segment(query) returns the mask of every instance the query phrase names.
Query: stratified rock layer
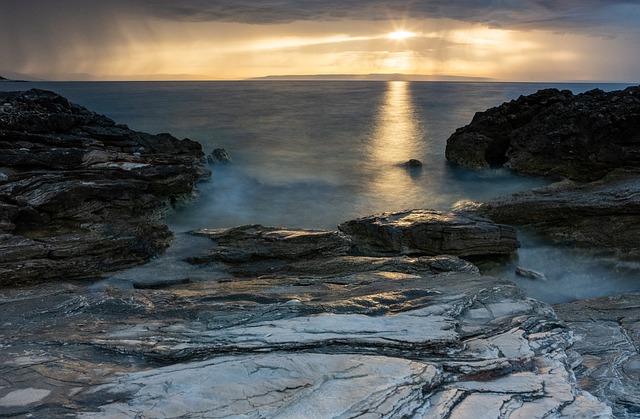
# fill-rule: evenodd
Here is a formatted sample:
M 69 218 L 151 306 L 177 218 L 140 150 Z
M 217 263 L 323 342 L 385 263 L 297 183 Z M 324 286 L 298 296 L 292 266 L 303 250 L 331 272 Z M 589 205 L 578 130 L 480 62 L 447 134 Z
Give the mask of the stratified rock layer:
M 636 418 L 640 412 L 640 294 L 623 295 L 555 305 L 554 307 L 559 317 L 567 323 L 576 337 L 576 341 L 572 348 L 577 365 L 575 372 L 582 388 L 611 405 L 616 418 Z
M 565 351 L 574 339 L 548 305 L 525 297 L 511 282 L 480 275 L 472 265 L 453 256 L 376 258 L 343 255 L 341 250 L 326 252 L 326 237 L 318 232 L 272 230 L 253 227 L 188 237 L 188 263 L 174 261 L 171 267 L 196 280 L 156 289 L 72 286 L 18 289 L 5 293 L 0 303 L 2 345 L 0 351 L 0 408 L 8 415 L 31 414 L 44 417 L 72 415 L 83 418 L 122 417 L 319 417 L 447 418 L 550 417 L 609 417 L 611 410 L 578 387 Z M 300 257 L 292 257 L 291 248 L 280 255 L 239 262 L 228 258 L 223 262 L 214 258 L 221 239 L 227 249 L 232 246 L 232 236 L 240 237 L 238 248 L 273 249 L 282 248 L 281 239 L 294 238 L 300 245 Z M 173 272 L 152 269 L 160 260 L 136 269 L 139 280 L 148 275 L 156 282 L 175 276 Z M 245 264 L 250 274 L 237 275 L 223 272 Z M 276 241 L 263 240 L 274 232 Z
M 462 203 L 457 206 L 458 210 L 473 212 L 499 222 L 515 225 L 526 225 L 544 233 L 557 243 L 575 246 L 638 252 L 640 248 L 640 178 L 635 175 L 618 173 L 610 175 L 599 181 L 583 184 L 566 181 L 555 183 L 549 186 L 502 197 L 493 198 L 481 203 Z
M 568 178 L 576 180 L 594 180 L 617 168 L 640 168 L 640 87 L 630 87 L 622 91 L 606 92 L 596 89 L 576 96 L 566 90 L 546 89 L 476 114 L 470 124 L 457 130 L 447 141 L 446 156 L 449 161 L 470 168 L 484 168 L 506 164 L 510 169 L 522 174 Z
M 340 230 L 350 236 L 359 251 L 366 254 L 422 254 L 433 255 L 448 254 L 462 257 L 473 256 L 502 255 L 514 252 L 519 246 L 515 229 L 509 226 L 496 224 L 490 220 L 462 212 L 443 212 L 428 210 L 412 210 L 403 212 L 378 214 L 345 222 L 339 225 Z
M 192 193 L 194 185 L 207 172 L 202 165 L 203 155 L 199 144 L 189 140 L 179 140 L 168 134 L 152 135 L 134 131 L 72 103 L 55 93 L 35 89 L 25 92 L 0 93 L 0 244 L 3 250 L 0 256 L 0 285 L 66 278 L 89 278 L 143 262 L 167 247 L 172 233 L 154 216 L 182 197 Z

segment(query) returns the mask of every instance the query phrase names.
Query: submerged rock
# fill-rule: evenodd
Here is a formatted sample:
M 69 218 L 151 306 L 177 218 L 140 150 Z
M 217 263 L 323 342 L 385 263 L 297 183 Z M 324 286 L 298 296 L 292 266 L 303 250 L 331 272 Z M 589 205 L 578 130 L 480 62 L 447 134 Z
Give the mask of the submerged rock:
M 223 148 L 217 148 L 212 151 L 212 153 L 207 156 L 207 163 L 212 164 L 217 164 L 221 163 L 225 164 L 231 162 L 231 158 L 227 151 Z
M 515 272 L 518 275 L 525 278 L 533 279 L 537 280 L 546 281 L 546 276 L 542 273 L 532 269 L 520 266 L 517 266 Z
M 470 124 L 457 130 L 447 141 L 446 158 L 453 163 L 472 168 L 486 168 L 505 164 L 513 171 L 523 174 L 582 180 L 595 180 L 617 168 L 640 168 L 640 86 L 607 93 L 597 89 L 575 96 L 568 90 L 545 89 L 476 114 Z
M 194 186 L 207 172 L 203 165 L 204 156 L 198 143 L 187 139 L 179 140 L 168 134 L 153 135 L 134 131 L 79 106 L 52 92 L 34 89 L 24 92 L 0 93 L 0 102 L 6 103 L 0 116 L 0 240 L 3 250 L 0 260 L 0 285 L 66 278 L 87 278 L 98 277 L 108 272 L 142 263 L 165 249 L 170 242 L 171 234 L 157 216 L 185 196 L 192 194 Z
M 474 256 L 503 255 L 513 253 L 519 246 L 515 229 L 509 226 L 497 224 L 488 219 L 461 212 L 442 212 L 430 210 L 414 210 L 402 212 L 378 214 L 345 222 L 339 225 L 340 230 L 351 237 L 359 253 L 376 255 L 385 254 L 415 254 L 438 255 L 445 254 L 463 257 Z

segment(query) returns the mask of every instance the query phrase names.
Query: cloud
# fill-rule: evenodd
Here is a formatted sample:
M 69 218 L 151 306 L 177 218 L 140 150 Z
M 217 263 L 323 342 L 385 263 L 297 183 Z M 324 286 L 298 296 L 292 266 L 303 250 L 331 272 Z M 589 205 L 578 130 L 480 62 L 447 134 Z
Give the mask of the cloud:
M 313 1 L 287 0 L 235 0 L 231 2 L 224 0 L 185 0 L 178 2 L 171 0 L 143 0 L 138 3 L 149 13 L 160 18 L 199 21 L 220 21 L 253 24 L 279 24 L 297 21 L 372 20 L 425 19 L 446 18 L 504 28 L 551 29 L 561 31 L 593 31 L 595 26 L 608 35 L 616 35 L 621 25 L 626 29 L 637 27 L 637 19 L 640 15 L 640 3 L 636 1 L 612 0 L 566 0 L 562 1 L 548 0 L 490 0 L 486 1 L 472 0 L 451 1 L 447 0 L 418 0 L 396 1 L 378 0 L 356 1 L 335 0 Z

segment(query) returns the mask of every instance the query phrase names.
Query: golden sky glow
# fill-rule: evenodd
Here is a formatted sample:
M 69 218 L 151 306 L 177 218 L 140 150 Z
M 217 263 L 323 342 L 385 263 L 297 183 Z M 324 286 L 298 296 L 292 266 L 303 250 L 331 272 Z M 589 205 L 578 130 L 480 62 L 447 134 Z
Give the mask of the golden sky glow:
M 637 81 L 640 77 L 640 56 L 636 52 L 640 34 L 635 18 L 640 17 L 640 7 L 623 2 L 591 1 L 591 8 L 557 6 L 557 11 L 541 0 L 530 2 L 531 10 L 505 7 L 511 2 L 474 2 L 487 4 L 477 11 L 470 6 L 442 6 L 441 2 L 425 0 L 419 10 L 403 12 L 404 2 L 387 3 L 375 0 L 358 4 L 358 11 L 353 4 L 329 0 L 325 8 L 319 2 L 302 9 L 295 1 L 266 1 L 237 0 L 235 8 L 221 1 L 199 2 L 187 0 L 179 3 L 160 0 L 80 2 L 63 13 L 61 8 L 43 0 L 17 1 L 0 16 L 0 75 L 9 76 L 13 74 L 53 79 L 239 79 L 272 75 L 403 73 L 417 75 L 440 75 L 526 81 L 564 80 L 590 80 Z M 411 1 L 406 7 L 418 7 Z M 560 17 L 567 22 L 555 23 Z M 564 4 L 581 2 L 568 0 Z

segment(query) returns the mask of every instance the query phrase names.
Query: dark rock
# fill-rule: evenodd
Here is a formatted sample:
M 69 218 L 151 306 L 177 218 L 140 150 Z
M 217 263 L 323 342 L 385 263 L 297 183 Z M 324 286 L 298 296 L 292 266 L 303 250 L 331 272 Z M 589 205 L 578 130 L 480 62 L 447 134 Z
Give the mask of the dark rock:
M 215 148 L 211 154 L 207 156 L 207 163 L 212 164 L 216 164 L 221 163 L 225 164 L 231 162 L 231 158 L 227 151 L 223 148 Z
M 617 168 L 640 168 L 640 87 L 630 87 L 624 90 L 606 93 L 598 89 L 577 95 L 565 90 L 546 89 L 476 114 L 470 124 L 457 130 L 447 141 L 446 158 L 453 163 L 472 168 L 486 168 L 505 164 L 514 171 L 523 174 L 582 180 L 594 180 Z
M 499 222 L 530 227 L 547 235 L 555 242 L 575 246 L 628 250 L 640 250 L 640 180 L 639 176 L 620 173 L 614 173 L 599 181 L 583 184 L 566 181 L 559 182 L 546 187 L 488 200 L 482 204 L 464 203 L 455 208 L 459 210 L 473 212 Z
M 137 280 L 133 282 L 133 287 L 136 289 L 159 289 L 166 288 L 171 286 L 180 285 L 186 284 L 191 282 L 190 278 L 172 278 L 170 279 L 155 279 Z
M 415 159 L 411 159 L 404 163 L 405 168 L 406 167 L 411 168 L 419 168 L 423 166 L 423 163 L 419 160 Z
M 520 266 L 517 266 L 515 272 L 518 275 L 522 277 L 532 279 L 546 281 L 546 278 L 544 274 L 535 270 L 528 268 Z
M 346 255 L 353 245 L 348 237 L 338 232 L 318 230 L 298 230 L 250 225 L 235 228 L 218 230 L 198 230 L 191 233 L 195 235 L 208 237 L 216 241 L 217 246 L 210 255 L 192 259 L 192 263 L 201 263 L 213 261 L 234 262 L 246 262 L 258 259 L 276 259 L 295 260 L 308 258 L 336 256 Z
M 515 229 L 509 226 L 496 224 L 490 220 L 462 212 L 441 212 L 429 210 L 414 210 L 398 213 L 385 213 L 348 221 L 339 225 L 340 230 L 350 236 L 359 252 L 372 255 L 389 254 L 414 254 L 437 255 L 448 254 L 462 257 L 511 254 L 519 247 Z
M 142 263 L 165 249 L 170 242 L 171 234 L 165 225 L 158 221 L 158 215 L 169 208 L 174 203 L 193 193 L 194 185 L 208 173 L 203 164 L 204 156 L 198 143 L 187 139 L 179 140 L 168 134 L 153 135 L 134 131 L 79 106 L 52 92 L 34 89 L 24 92 L 0 93 L 3 109 L 0 113 L 0 231 L 3 235 L 3 256 L 0 265 L 0 285 L 35 280 L 97 277 L 106 272 Z

